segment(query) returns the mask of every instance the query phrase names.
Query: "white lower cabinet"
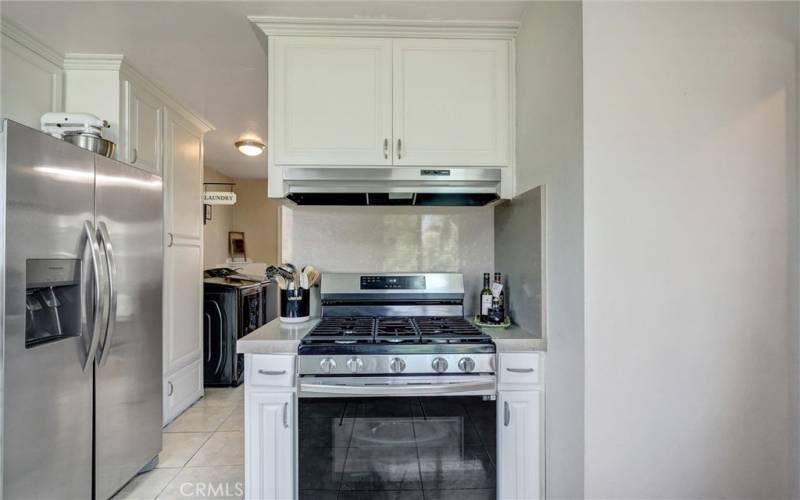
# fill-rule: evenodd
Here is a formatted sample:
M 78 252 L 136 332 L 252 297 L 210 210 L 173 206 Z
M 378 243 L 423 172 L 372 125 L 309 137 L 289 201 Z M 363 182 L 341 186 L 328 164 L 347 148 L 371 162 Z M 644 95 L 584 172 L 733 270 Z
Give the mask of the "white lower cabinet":
M 538 390 L 499 390 L 497 402 L 497 426 L 498 430 L 497 465 L 498 469 L 497 498 L 503 500 L 542 499 L 544 438 L 543 431 L 543 392 Z
M 166 377 L 166 382 L 163 386 L 163 392 L 165 415 L 170 416 L 170 420 L 184 411 L 193 403 L 202 396 L 203 390 L 203 376 L 201 360 L 197 360 Z
M 260 366 L 271 365 L 273 360 L 279 364 L 284 363 L 289 356 L 283 355 L 266 355 L 246 354 L 245 399 L 245 500 L 290 500 L 296 498 L 295 489 L 295 471 L 296 397 L 293 387 L 293 377 L 286 387 L 272 387 L 268 388 L 254 384 L 253 372 Z

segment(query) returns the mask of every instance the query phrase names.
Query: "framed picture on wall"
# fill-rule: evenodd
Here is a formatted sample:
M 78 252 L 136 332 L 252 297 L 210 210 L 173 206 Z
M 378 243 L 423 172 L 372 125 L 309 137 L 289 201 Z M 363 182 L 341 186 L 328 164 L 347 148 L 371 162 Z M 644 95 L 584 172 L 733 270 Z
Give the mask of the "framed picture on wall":
M 245 232 L 229 232 L 229 256 L 231 260 L 239 260 L 246 261 L 245 240 Z

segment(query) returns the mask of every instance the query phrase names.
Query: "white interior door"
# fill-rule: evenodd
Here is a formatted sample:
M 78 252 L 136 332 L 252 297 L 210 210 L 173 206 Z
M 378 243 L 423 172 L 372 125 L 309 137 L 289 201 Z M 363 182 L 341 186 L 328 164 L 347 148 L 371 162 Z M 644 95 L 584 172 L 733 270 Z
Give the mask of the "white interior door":
M 392 40 L 379 38 L 289 37 L 270 38 L 271 57 L 274 61 L 270 105 L 274 107 L 274 123 L 268 124 L 274 138 L 274 160 L 277 165 L 391 165 L 391 111 Z
M 509 42 L 496 40 L 464 40 L 398 39 L 394 41 L 393 58 L 393 105 L 394 165 L 507 166 L 510 158 L 509 69 Z

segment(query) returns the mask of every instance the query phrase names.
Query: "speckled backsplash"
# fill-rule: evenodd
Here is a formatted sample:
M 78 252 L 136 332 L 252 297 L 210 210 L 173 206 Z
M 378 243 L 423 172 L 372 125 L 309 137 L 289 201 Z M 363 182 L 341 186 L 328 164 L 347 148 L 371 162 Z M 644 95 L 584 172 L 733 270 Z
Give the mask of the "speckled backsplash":
M 494 254 L 494 209 L 490 207 L 336 207 L 284 206 L 282 210 L 282 259 L 297 265 L 313 264 L 324 272 L 406 272 L 419 271 L 463 272 L 465 279 L 467 315 L 474 312 L 482 283 L 482 272 L 493 272 Z

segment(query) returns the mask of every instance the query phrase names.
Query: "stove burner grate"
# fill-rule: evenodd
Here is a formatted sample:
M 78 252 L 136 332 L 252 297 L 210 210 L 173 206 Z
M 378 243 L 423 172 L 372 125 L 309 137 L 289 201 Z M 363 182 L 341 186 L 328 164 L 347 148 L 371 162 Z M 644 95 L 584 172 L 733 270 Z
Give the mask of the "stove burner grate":
M 487 336 L 466 320 L 460 317 L 415 317 L 414 321 L 420 333 L 421 343 L 467 343 L 484 342 Z
M 322 319 L 318 325 L 304 338 L 303 343 L 323 343 L 332 342 L 346 344 L 360 343 L 372 341 L 374 334 L 374 327 L 375 319 L 371 317 L 332 317 Z
M 384 342 L 396 344 L 403 343 L 413 343 L 418 341 L 418 332 L 411 318 L 403 317 L 376 317 L 375 340 L 376 343 L 384 343 Z
M 388 317 L 326 317 L 302 340 L 303 344 L 330 345 L 375 344 L 396 345 L 407 344 L 480 344 L 491 343 L 491 338 L 462 317 Z

